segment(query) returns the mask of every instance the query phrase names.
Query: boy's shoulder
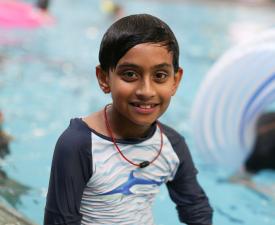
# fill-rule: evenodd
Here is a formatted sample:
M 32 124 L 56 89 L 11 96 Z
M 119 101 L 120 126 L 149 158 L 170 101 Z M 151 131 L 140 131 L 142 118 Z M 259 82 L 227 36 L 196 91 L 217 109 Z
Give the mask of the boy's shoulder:
M 189 149 L 186 143 L 185 139 L 181 134 L 171 127 L 165 124 L 161 123 L 160 123 L 163 133 L 165 134 L 174 150 L 177 154 L 180 159 L 180 160 L 184 160 L 185 157 L 186 159 L 186 154 L 189 154 Z
M 90 133 L 90 129 L 81 118 L 72 118 L 71 120 L 70 118 L 69 126 L 67 127 L 63 133 L 63 134 L 68 135 L 74 137 L 82 136 L 83 135 L 88 134 Z
M 174 144 L 181 142 L 185 142 L 185 138 L 177 131 L 173 128 L 163 123 L 160 123 L 160 125 L 164 134 L 166 135 L 170 142 L 172 142 Z
M 60 136 L 56 144 L 66 150 L 78 148 L 77 149 L 90 147 L 91 145 L 91 132 L 88 126 L 83 122 L 81 118 L 73 118 L 72 120 L 71 118 L 69 125 Z
M 80 172 L 84 177 L 86 183 L 90 177 L 92 173 L 92 166 L 91 143 L 91 133 L 84 123 L 81 118 L 70 119 L 70 124 L 60 136 L 57 141 L 54 151 L 52 164 L 53 172 L 55 176 L 59 176 L 58 174 L 62 168 L 62 178 L 59 179 L 67 179 L 66 175 L 70 177 L 77 176 L 77 181 L 82 182 L 82 178 L 79 180 Z

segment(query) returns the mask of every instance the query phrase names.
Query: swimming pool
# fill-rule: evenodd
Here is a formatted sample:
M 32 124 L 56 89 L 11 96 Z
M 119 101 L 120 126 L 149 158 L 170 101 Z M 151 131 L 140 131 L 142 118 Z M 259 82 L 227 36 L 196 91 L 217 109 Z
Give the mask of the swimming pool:
M 68 124 L 70 118 L 82 116 L 101 108 L 110 101 L 109 97 L 102 95 L 97 85 L 94 74 L 94 68 L 97 63 L 98 47 L 103 33 L 113 20 L 112 16 L 105 14 L 99 10 L 99 1 L 93 0 L 84 0 L 80 2 L 69 0 L 53 1 L 51 10 L 57 21 L 55 26 L 32 31 L 28 30 L 21 30 L 13 31 L 1 30 L 0 44 L 0 107 L 5 113 L 5 129 L 16 138 L 11 145 L 11 153 L 1 164 L 9 177 L 31 188 L 27 192 L 21 195 L 20 200 L 15 203 L 19 211 L 23 213 L 38 224 L 42 224 L 43 212 L 53 149 L 57 138 Z M 208 194 L 215 211 L 214 224 L 218 225 L 245 224 L 243 225 L 275 224 L 275 202 L 244 187 L 223 182 L 229 172 L 221 168 L 206 166 L 197 153 L 193 142 L 189 124 L 190 110 L 197 89 L 202 78 L 217 58 L 230 46 L 254 32 L 266 28 L 275 24 L 274 8 L 245 7 L 232 4 L 192 3 L 145 1 L 132 0 L 122 4 L 125 14 L 145 12 L 158 16 L 167 22 L 175 32 L 181 47 L 181 54 L 180 61 L 185 71 L 185 76 L 179 90 L 168 111 L 161 120 L 173 126 L 185 136 L 200 172 L 199 179 Z M 163 187 L 161 193 L 157 199 L 155 209 L 156 225 L 175 225 L 179 224 L 174 206 L 170 201 L 165 189 Z M 267 182 L 275 178 L 272 173 L 262 173 L 255 178 L 263 182 Z

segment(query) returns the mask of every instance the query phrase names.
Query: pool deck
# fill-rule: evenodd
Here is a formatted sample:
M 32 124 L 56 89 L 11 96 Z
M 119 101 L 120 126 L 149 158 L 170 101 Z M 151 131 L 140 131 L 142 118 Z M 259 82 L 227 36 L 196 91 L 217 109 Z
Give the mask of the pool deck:
M 32 222 L 27 219 L 22 215 L 18 213 L 15 209 L 10 208 L 0 203 L 0 225 L 36 225 L 36 224 Z

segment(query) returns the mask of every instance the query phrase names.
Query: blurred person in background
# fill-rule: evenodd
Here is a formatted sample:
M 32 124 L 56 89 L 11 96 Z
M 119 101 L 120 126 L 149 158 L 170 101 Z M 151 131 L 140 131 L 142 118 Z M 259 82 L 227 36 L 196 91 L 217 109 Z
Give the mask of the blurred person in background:
M 48 11 L 48 9 L 50 1 L 48 0 L 38 0 L 37 3 L 37 7 L 42 10 L 44 11 Z
M 245 170 L 249 173 L 254 174 L 262 170 L 266 169 L 270 169 L 275 170 L 275 112 L 268 112 L 270 113 L 265 113 L 260 116 L 256 127 L 257 131 L 256 132 L 256 140 L 252 151 L 245 163 Z
M 271 185 L 266 185 L 258 184 L 253 181 L 253 176 L 262 171 L 267 170 L 275 171 L 275 112 L 266 112 L 261 115 L 258 120 L 256 126 L 256 137 L 254 145 L 252 150 L 250 154 L 244 163 L 243 167 L 237 173 L 230 177 L 230 181 L 236 183 L 242 184 L 250 188 L 255 191 L 275 199 L 275 182 Z

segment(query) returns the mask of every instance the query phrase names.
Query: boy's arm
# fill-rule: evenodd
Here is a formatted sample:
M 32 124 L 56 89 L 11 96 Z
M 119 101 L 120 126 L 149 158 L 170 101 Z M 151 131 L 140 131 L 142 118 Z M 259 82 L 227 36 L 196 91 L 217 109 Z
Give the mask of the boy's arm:
M 80 204 L 84 188 L 92 173 L 92 159 L 90 151 L 91 151 L 90 136 L 80 134 L 68 128 L 61 136 L 58 141 L 55 148 L 52 164 L 50 179 L 44 218 L 44 225 L 64 224 L 69 225 L 77 225 L 81 223 Z
M 167 183 L 167 187 L 171 198 L 176 204 L 177 209 L 180 221 L 185 223 L 189 225 L 212 225 L 212 215 L 213 211 L 209 203 L 208 199 L 203 190 L 197 182 L 195 169 L 189 170 L 192 168 L 185 168 L 185 165 L 180 165 L 179 169 L 174 180 Z M 188 171 L 188 169 L 190 174 L 184 174 Z
M 176 132 L 172 129 L 164 125 L 164 130 L 168 138 L 179 158 L 180 164 L 173 180 L 168 182 L 167 186 L 171 199 L 175 202 L 179 217 L 180 221 L 185 223 L 189 225 L 212 225 L 212 217 L 213 211 L 210 205 L 207 197 L 203 190 L 197 181 L 196 174 L 197 176 L 197 171 L 194 165 L 191 155 L 183 137 Z

